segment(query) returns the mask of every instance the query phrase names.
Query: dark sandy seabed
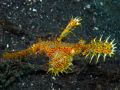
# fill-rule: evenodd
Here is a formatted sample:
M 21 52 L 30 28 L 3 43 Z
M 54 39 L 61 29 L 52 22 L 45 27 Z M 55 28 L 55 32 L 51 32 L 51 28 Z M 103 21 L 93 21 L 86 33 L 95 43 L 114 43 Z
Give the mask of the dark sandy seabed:
M 82 28 L 78 26 L 74 32 L 76 36 L 70 35 L 62 41 L 69 42 L 76 42 L 80 37 L 84 38 L 88 42 L 92 39 L 97 36 L 99 38 L 103 34 L 103 40 L 110 35 L 112 41 L 115 37 L 115 41 L 117 44 L 117 50 L 115 54 L 112 58 L 107 57 L 105 62 L 101 61 L 104 59 L 101 56 L 99 64 L 90 64 L 86 61 L 90 59 L 85 60 L 83 57 L 78 56 L 74 57 L 73 65 L 73 71 L 66 74 L 55 77 L 51 76 L 51 75 L 46 73 L 46 68 L 44 64 L 49 60 L 45 55 L 39 55 L 35 57 L 31 56 L 20 60 L 11 61 L 11 60 L 5 61 L 7 60 L 0 59 L 0 90 L 120 90 L 120 48 L 119 50 L 120 44 L 120 0 L 0 0 L 0 54 L 7 51 L 16 50 L 20 50 L 26 48 L 32 44 L 36 42 L 37 38 L 41 38 L 44 40 L 52 40 L 56 37 L 59 36 L 65 26 L 71 17 L 81 16 L 83 20 L 82 21 Z

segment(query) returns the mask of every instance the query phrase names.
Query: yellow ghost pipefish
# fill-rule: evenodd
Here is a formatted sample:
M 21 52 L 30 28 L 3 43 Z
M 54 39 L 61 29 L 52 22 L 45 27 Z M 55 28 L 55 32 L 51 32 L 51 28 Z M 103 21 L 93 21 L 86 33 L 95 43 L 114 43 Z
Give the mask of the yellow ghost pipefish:
M 55 76 L 59 75 L 59 73 L 67 73 L 70 69 L 71 71 L 71 66 L 73 66 L 72 62 L 73 60 L 73 56 L 80 54 L 86 57 L 90 56 L 90 61 L 88 62 L 92 62 L 93 58 L 96 57 L 96 64 L 99 60 L 100 56 L 103 56 L 104 61 L 107 55 L 108 56 L 112 57 L 111 56 L 116 53 L 115 52 L 116 46 L 115 48 L 116 43 L 114 43 L 114 40 L 110 41 L 109 40 L 110 37 L 109 37 L 104 40 L 103 41 L 101 36 L 100 39 L 97 40 L 96 38 L 90 41 L 90 43 L 86 43 L 83 39 L 80 39 L 80 41 L 76 43 L 70 43 L 62 42 L 61 40 L 69 34 L 74 27 L 82 25 L 81 24 L 81 20 L 83 20 L 79 17 L 75 17 L 77 18 L 72 18 L 66 27 L 61 34 L 57 39 L 58 40 L 49 41 L 45 41 L 41 40 L 38 42 L 30 46 L 26 49 L 18 51 L 12 52 L 13 53 L 6 52 L 2 54 L 2 58 L 7 59 L 14 59 L 24 57 L 30 55 L 36 55 L 34 54 L 38 53 L 40 54 L 45 53 L 47 57 L 48 56 L 50 60 L 49 59 L 48 68 L 48 72 L 54 75 Z

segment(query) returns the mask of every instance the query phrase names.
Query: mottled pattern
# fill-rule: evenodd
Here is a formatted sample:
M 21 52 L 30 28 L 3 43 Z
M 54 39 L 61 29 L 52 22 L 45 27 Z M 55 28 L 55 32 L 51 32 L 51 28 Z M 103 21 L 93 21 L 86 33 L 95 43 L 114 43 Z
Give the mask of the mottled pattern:
M 63 29 L 66 25 L 68 21 L 72 16 L 76 17 L 77 16 L 81 16 L 83 20 L 82 21 L 82 27 L 78 27 L 77 30 L 73 31 L 76 37 L 72 34 L 63 40 L 69 42 L 76 42 L 79 40 L 75 38 L 84 38 L 88 41 L 97 36 L 103 35 L 103 38 L 108 37 L 110 34 L 112 39 L 115 38 L 115 42 L 117 43 L 117 50 L 116 54 L 112 59 L 108 58 L 107 61 L 96 66 L 94 65 L 85 65 L 82 58 L 80 62 L 73 62 L 75 67 L 73 68 L 73 72 L 69 74 L 58 77 L 53 77 L 45 74 L 43 70 L 39 66 L 44 63 L 47 62 L 48 58 L 41 56 L 37 58 L 30 57 L 30 63 L 26 65 L 25 63 L 19 64 L 14 64 L 10 62 L 6 64 L 6 62 L 0 63 L 0 87 L 4 86 L 8 86 L 8 90 L 39 90 L 37 89 L 44 90 L 82 90 L 119 90 L 120 86 L 120 63 L 119 59 L 120 55 L 120 48 L 119 50 L 120 44 L 120 0 L 0 0 L 0 53 L 5 51 L 18 50 L 25 48 L 35 42 L 37 38 L 42 37 L 40 38 L 52 40 L 56 37 L 59 36 Z M 74 57 L 76 61 L 79 59 L 79 55 L 78 57 Z M 5 23 L 5 27 L 1 24 Z M 0 60 L 1 62 L 5 60 Z M 12 73 L 9 71 L 13 71 Z M 13 81 L 17 81 L 13 83 Z M 13 68 L 16 67 L 17 69 Z

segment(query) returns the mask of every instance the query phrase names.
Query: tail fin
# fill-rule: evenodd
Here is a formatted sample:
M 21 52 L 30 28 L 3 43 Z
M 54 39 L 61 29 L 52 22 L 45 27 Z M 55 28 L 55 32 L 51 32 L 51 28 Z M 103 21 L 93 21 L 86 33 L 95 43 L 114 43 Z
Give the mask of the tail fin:
M 98 62 L 100 57 L 103 56 L 105 62 L 106 56 L 110 56 L 110 58 L 113 54 L 114 56 L 114 54 L 116 50 L 114 50 L 118 47 L 114 46 L 117 44 L 115 43 L 114 42 L 115 39 L 113 39 L 113 40 L 109 42 L 110 35 L 107 39 L 106 37 L 106 40 L 102 41 L 102 37 L 98 40 L 96 40 L 96 38 L 90 41 L 92 42 L 89 44 L 87 45 L 89 45 L 89 49 L 87 55 L 85 56 L 89 56 L 88 55 L 91 57 L 90 63 L 94 57 L 97 57 L 96 62 L 97 63 Z

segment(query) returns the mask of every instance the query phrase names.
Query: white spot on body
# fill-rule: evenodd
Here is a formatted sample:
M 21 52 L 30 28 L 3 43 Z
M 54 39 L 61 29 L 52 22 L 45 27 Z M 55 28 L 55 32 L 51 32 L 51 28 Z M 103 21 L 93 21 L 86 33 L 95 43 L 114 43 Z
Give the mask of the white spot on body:
M 75 52 L 75 50 L 73 48 L 71 51 L 71 54 L 74 54 Z

